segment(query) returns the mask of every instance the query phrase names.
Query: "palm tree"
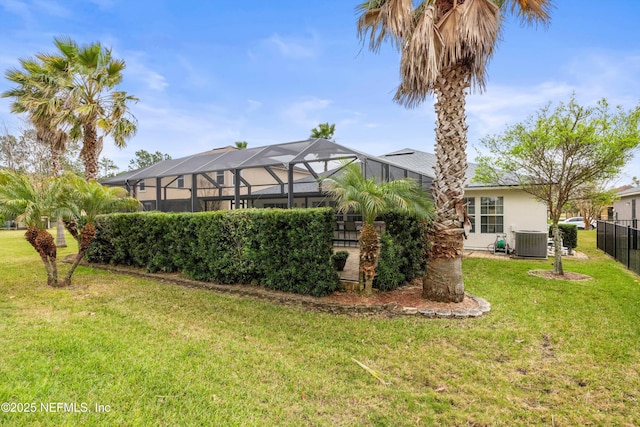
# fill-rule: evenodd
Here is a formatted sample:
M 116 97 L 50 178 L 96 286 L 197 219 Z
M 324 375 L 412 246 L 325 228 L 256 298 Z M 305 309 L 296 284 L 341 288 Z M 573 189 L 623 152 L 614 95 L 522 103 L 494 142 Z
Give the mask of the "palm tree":
M 241 149 L 246 149 L 248 146 L 248 142 L 246 141 L 236 141 L 235 144 L 236 148 Z
M 103 47 L 99 42 L 84 46 L 80 46 L 69 38 L 53 38 L 58 51 L 55 55 L 42 53 L 36 56 L 49 68 L 55 71 L 62 85 L 61 95 L 65 101 L 65 108 L 57 120 L 71 124 L 70 136 L 75 139 L 82 139 L 83 143 L 80 155 L 85 165 L 85 179 L 97 179 L 99 158 L 105 136 L 112 136 L 117 147 L 126 147 L 126 140 L 135 135 L 137 129 L 135 119 L 129 112 L 128 103 L 138 99 L 116 88 L 122 80 L 125 62 L 112 56 L 111 50 Z
M 60 88 L 57 80 L 51 70 L 46 69 L 38 59 L 19 59 L 22 69 L 11 68 L 5 72 L 6 79 L 19 85 L 2 93 L 2 97 L 15 98 L 10 107 L 13 113 L 27 113 L 30 121 L 36 129 L 36 137 L 38 142 L 45 145 L 49 148 L 51 156 L 51 175 L 58 176 L 61 172 L 61 156 L 65 152 L 68 139 L 68 134 L 60 125 L 57 118 L 61 113 L 63 101 L 58 95 Z M 66 247 L 64 232 L 64 225 L 61 218 L 58 218 L 57 224 L 56 247 Z
M 376 217 L 385 212 L 392 210 L 397 210 L 415 213 L 420 218 L 427 219 L 431 217 L 433 210 L 431 201 L 414 180 L 410 179 L 404 179 L 388 182 L 376 183 L 374 178 L 365 179 L 362 173 L 360 164 L 355 163 L 343 164 L 342 170 L 332 178 L 324 180 L 327 184 L 325 191 L 336 200 L 339 212 L 355 211 L 361 214 L 363 218 L 363 225 L 359 239 L 360 254 L 359 271 L 360 288 L 364 289 L 365 295 L 370 295 L 380 252 L 380 239 L 374 224 Z
M 124 210 L 135 210 L 140 204 L 138 200 L 129 196 L 124 189 L 117 187 L 106 187 L 94 180 L 87 181 L 73 174 L 68 174 L 64 177 L 68 187 L 68 196 L 61 203 L 75 220 L 74 222 L 84 224 L 80 229 L 77 237 L 79 242 L 78 252 L 72 265 L 62 282 L 62 286 L 70 286 L 72 275 L 84 256 L 91 242 L 95 237 L 96 231 L 94 223 L 97 215 Z
M 0 170 L 0 213 L 9 217 L 15 217 L 27 226 L 27 230 L 25 234 L 26 239 L 39 254 L 45 266 L 48 278 L 47 282 L 49 286 L 59 286 L 56 260 L 57 254 L 57 248 L 52 236 L 46 229 L 44 217 L 53 216 L 61 216 L 67 212 L 60 205 L 60 201 L 64 196 L 65 189 L 63 181 L 59 178 L 47 178 L 34 183 L 24 176 L 7 170 Z
M 320 138 L 332 141 L 334 141 L 335 124 L 330 124 L 327 122 L 325 123 L 320 123 L 317 127 L 312 129 L 311 132 L 310 138 Z
M 370 0 L 358 5 L 358 32 L 363 41 L 368 37 L 370 50 L 377 51 L 385 40 L 391 41 L 401 52 L 400 72 L 401 81 L 394 97 L 395 101 L 409 108 L 416 107 L 430 95 L 436 96 L 435 110 L 437 117 L 435 154 L 436 162 L 432 191 L 437 214 L 432 229 L 432 244 L 423 285 L 423 297 L 439 301 L 460 302 L 464 297 L 462 274 L 463 224 L 465 216 L 463 202 L 467 159 L 466 155 L 467 129 L 465 114 L 465 99 L 468 88 L 484 89 L 486 68 L 499 38 L 503 15 L 502 10 L 515 14 L 526 23 L 548 23 L 552 0 L 423 0 L 416 2 L 412 0 Z

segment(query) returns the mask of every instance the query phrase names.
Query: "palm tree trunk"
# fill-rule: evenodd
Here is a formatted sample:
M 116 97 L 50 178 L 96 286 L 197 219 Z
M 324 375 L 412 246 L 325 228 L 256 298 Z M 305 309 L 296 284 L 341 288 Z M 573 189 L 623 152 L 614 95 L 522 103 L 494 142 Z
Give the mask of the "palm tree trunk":
M 26 239 L 39 254 L 44 264 L 47 274 L 47 283 L 49 286 L 56 287 L 59 285 L 58 281 L 57 272 L 56 255 L 57 253 L 55 244 L 52 236 L 45 230 L 33 228 L 29 228 L 25 234 Z
M 370 296 L 373 291 L 373 282 L 375 275 L 375 271 L 378 264 L 381 245 L 378 233 L 373 224 L 369 224 L 365 223 L 361 231 L 359 242 L 360 247 L 359 276 L 360 288 L 366 296 Z
M 83 226 L 80 233 L 81 237 L 78 252 L 74 261 L 71 267 L 66 276 L 63 280 L 61 286 L 69 286 L 71 283 L 71 278 L 75 270 L 80 263 L 94 238 L 95 238 L 96 231 L 95 227 L 93 223 L 88 223 Z
M 437 118 L 435 155 L 436 154 L 435 176 L 432 185 L 436 216 L 432 227 L 431 246 L 428 257 L 426 274 L 423 281 L 423 298 L 444 302 L 461 302 L 464 297 L 464 287 L 462 275 L 463 231 L 463 218 L 460 214 L 464 194 L 465 178 L 467 167 L 466 147 L 467 143 L 467 131 L 465 111 L 465 92 L 469 85 L 469 70 L 462 62 L 443 70 L 434 87 L 437 100 L 435 107 Z
M 56 225 L 56 245 L 58 248 L 62 248 L 67 247 L 64 230 L 65 230 L 65 228 L 63 220 L 61 217 L 58 217 Z
M 80 155 L 83 161 L 85 168 L 85 179 L 90 180 L 97 180 L 98 176 L 98 165 L 99 155 L 102 147 L 98 138 L 96 126 L 92 121 L 83 126 L 83 146 Z
M 59 149 L 52 144 L 50 144 L 51 158 L 51 163 L 52 175 L 56 177 L 60 176 L 62 168 L 61 167 L 61 160 L 60 162 L 61 153 Z M 56 226 L 56 246 L 59 248 L 63 248 L 67 246 L 64 231 L 64 224 L 62 218 L 58 216 Z

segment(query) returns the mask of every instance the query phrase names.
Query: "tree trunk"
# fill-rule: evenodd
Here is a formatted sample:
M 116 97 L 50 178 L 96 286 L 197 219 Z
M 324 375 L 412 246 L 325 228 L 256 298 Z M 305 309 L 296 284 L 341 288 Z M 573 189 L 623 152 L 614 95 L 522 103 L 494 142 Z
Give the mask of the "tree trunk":
M 61 286 L 67 286 L 71 285 L 71 278 L 75 270 L 80 263 L 84 256 L 91 243 L 95 237 L 96 231 L 95 227 L 93 223 L 87 223 L 82 228 L 80 233 L 81 239 L 80 237 L 79 249 L 75 259 L 71 267 L 66 276 L 63 280 Z
M 359 241 L 360 249 L 359 272 L 359 282 L 361 292 L 364 288 L 364 294 L 369 297 L 373 292 L 372 288 L 375 275 L 375 271 L 378 265 L 380 249 L 381 247 L 378 233 L 373 224 L 369 224 L 365 223 L 362 228 Z
M 57 265 L 56 261 L 57 252 L 53 237 L 45 230 L 34 228 L 29 228 L 25 234 L 26 239 L 39 254 L 45 267 L 47 274 L 47 285 L 54 287 L 58 287 L 59 285 L 57 273 Z
M 553 226 L 554 251 L 554 268 L 553 273 L 556 275 L 564 275 L 563 267 L 562 262 L 562 234 L 556 222 Z
M 434 86 L 434 90 L 437 100 L 435 107 L 437 118 L 435 154 L 436 158 L 435 175 L 432 186 L 436 215 L 432 228 L 432 243 L 429 251 L 426 274 L 423 281 L 423 298 L 443 302 L 461 302 L 464 298 L 464 286 L 462 276 L 463 230 L 464 220 L 462 202 L 464 196 L 465 178 L 467 167 L 466 147 L 467 143 L 467 131 L 465 111 L 465 91 L 469 86 L 469 70 L 464 64 L 460 63 L 444 69 Z
M 97 135 L 97 130 L 94 121 L 90 121 L 83 126 L 83 146 L 81 150 L 80 157 L 82 158 L 85 168 L 85 180 L 97 180 L 98 176 L 98 162 L 100 153 L 102 149 L 101 142 Z
M 65 236 L 64 229 L 65 231 L 65 226 L 62 218 L 58 217 L 56 225 L 56 246 L 59 248 L 63 248 L 67 246 Z
M 50 144 L 52 176 L 56 177 L 60 176 L 62 171 L 61 162 L 61 151 L 55 143 L 54 136 L 50 134 L 49 146 Z M 63 248 L 67 246 L 64 231 L 64 224 L 61 217 L 58 217 L 56 225 L 56 246 L 59 248 Z

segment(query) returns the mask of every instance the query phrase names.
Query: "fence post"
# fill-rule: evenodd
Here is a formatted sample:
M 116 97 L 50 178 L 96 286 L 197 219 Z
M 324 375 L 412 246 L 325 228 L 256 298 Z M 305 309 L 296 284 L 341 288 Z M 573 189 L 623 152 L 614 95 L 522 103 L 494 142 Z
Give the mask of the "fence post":
M 627 226 L 627 268 L 630 269 L 631 254 L 632 234 L 631 230 L 632 230 L 631 226 Z
M 614 227 L 613 244 L 614 242 L 613 255 L 614 259 L 618 260 L 617 255 L 617 226 L 618 228 L 617 222 L 615 225 L 614 223 Z

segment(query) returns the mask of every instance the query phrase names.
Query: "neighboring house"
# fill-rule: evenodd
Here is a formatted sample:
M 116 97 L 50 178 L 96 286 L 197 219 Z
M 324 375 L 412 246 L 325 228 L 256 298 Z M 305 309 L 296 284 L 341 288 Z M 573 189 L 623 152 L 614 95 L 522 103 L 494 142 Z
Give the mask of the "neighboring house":
M 637 228 L 638 220 L 640 216 L 640 187 L 634 187 L 617 193 L 619 199 L 614 202 L 614 221 L 631 221 L 633 226 Z
M 465 205 L 472 224 L 471 232 L 464 243 L 465 249 L 491 249 L 500 236 L 505 236 L 507 242 L 511 248 L 515 248 L 517 231 L 526 231 L 547 232 L 547 205 L 515 186 L 501 186 L 476 183 L 472 182 L 477 165 L 469 162 L 466 175 L 467 183 L 465 190 Z M 381 156 L 380 158 L 404 168 L 408 168 L 433 177 L 436 160 L 436 155 L 412 149 L 404 149 Z

